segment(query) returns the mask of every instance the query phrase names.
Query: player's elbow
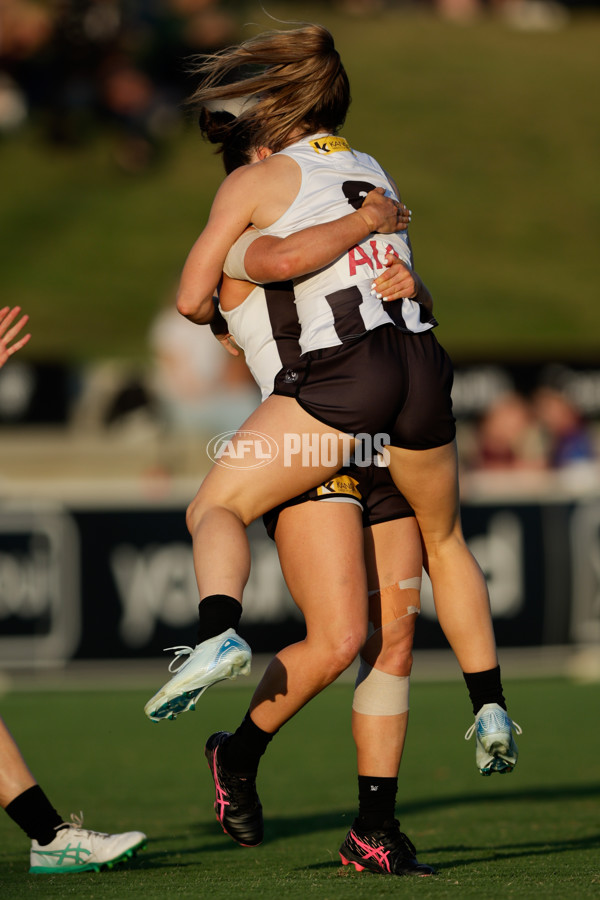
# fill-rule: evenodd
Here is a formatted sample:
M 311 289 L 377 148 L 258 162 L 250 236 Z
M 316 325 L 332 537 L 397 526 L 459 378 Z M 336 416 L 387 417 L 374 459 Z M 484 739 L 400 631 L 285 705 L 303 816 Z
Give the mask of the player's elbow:
M 186 317 L 193 315 L 197 308 L 197 305 L 190 296 L 180 292 L 177 294 L 176 307 L 180 314 Z
M 208 315 L 209 319 L 212 314 L 212 301 L 205 310 L 206 304 L 188 292 L 179 291 L 176 300 L 176 308 L 181 315 L 194 321 L 200 321 L 204 312 Z
M 270 265 L 272 269 L 270 280 L 280 282 L 287 281 L 303 273 L 302 270 L 302 261 L 300 257 L 296 252 L 286 251 L 279 254 L 273 254 Z

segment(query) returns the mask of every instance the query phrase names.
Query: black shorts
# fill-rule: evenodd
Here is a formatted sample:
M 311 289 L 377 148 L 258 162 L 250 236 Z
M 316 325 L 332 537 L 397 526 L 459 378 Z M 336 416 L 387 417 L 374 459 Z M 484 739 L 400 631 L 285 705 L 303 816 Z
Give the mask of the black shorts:
M 274 393 L 294 397 L 307 412 L 332 428 L 348 434 L 388 434 L 392 446 L 421 450 L 441 446 L 453 440 L 456 432 L 451 397 L 453 370 L 449 356 L 437 341 L 431 330 L 418 334 L 400 332 L 394 325 L 383 325 L 353 342 L 304 354 L 294 369 L 284 368 L 276 375 Z
M 354 502 L 361 508 L 363 527 L 367 527 L 392 520 L 414 516 L 414 512 L 403 495 L 397 490 L 387 467 L 371 464 L 367 466 L 358 466 L 353 464 L 340 470 L 335 476 L 317 487 L 305 492 L 267 512 L 262 518 L 269 538 L 274 539 L 275 531 L 280 513 L 286 508 L 309 501 Z

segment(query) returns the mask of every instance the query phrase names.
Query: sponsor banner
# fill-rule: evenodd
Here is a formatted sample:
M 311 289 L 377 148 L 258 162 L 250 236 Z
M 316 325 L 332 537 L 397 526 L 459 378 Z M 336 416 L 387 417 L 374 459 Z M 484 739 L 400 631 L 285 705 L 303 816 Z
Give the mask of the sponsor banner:
M 167 647 L 195 643 L 198 597 L 184 508 L 72 508 L 5 505 L 0 507 L 0 666 L 57 664 L 72 658 L 115 658 L 156 657 Z M 487 578 L 499 647 L 600 641 L 600 503 L 599 499 L 585 503 L 524 503 L 464 505 L 463 524 L 466 537 Z M 248 529 L 253 560 L 240 631 L 256 652 L 272 652 L 304 636 L 303 621 L 285 586 L 274 544 L 267 537 L 259 521 Z M 436 620 L 430 585 L 424 577 L 420 620 L 417 626 L 416 647 L 429 648 L 448 646 Z
M 80 569 L 80 532 L 71 514 L 59 508 L 43 508 L 0 509 L 0 665 L 30 664 L 36 660 L 60 661 L 74 657 L 80 646 L 83 626 Z

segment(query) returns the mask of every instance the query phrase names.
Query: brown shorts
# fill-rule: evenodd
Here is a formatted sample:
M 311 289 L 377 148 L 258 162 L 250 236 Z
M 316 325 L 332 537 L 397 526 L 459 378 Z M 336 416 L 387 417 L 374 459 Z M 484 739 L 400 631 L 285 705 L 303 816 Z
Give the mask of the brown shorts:
M 431 330 L 420 334 L 405 333 L 391 325 L 383 325 L 353 342 L 304 354 L 293 369 L 283 368 L 275 378 L 274 394 L 294 397 L 307 412 L 332 428 L 353 435 L 361 433 L 390 435 L 390 445 L 416 450 L 429 449 L 447 444 L 454 439 L 456 431 L 451 398 L 453 370 L 449 356 L 438 342 Z
M 367 466 L 351 465 L 340 470 L 332 479 L 278 506 L 264 515 L 263 520 L 268 536 L 274 540 L 275 531 L 280 513 L 286 508 L 310 501 L 349 502 L 356 502 L 362 510 L 362 520 L 364 528 L 384 522 L 414 516 L 414 512 L 405 498 L 395 486 L 387 467 L 371 464 Z

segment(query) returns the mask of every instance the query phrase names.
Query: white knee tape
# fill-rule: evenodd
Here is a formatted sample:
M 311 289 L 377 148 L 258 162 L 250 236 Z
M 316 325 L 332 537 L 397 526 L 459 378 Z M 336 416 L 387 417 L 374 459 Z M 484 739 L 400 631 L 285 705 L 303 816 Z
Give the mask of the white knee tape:
M 352 708 L 355 712 L 366 715 L 382 716 L 398 715 L 409 711 L 409 676 L 395 676 L 381 671 L 371 666 L 361 658 L 359 670 L 355 685 L 353 704 Z

